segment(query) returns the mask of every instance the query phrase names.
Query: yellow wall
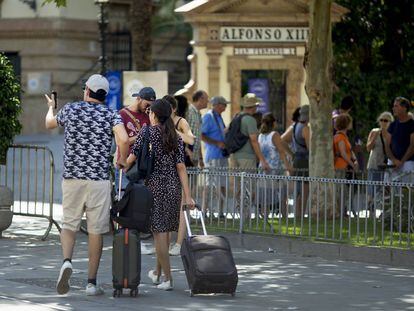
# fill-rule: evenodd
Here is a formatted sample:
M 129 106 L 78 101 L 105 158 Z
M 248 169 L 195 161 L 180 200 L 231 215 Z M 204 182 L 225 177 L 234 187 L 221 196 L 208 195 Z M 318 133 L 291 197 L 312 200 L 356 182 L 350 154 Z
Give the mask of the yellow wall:
M 306 70 L 304 69 L 303 71 L 304 79 L 302 83 L 301 82 L 300 92 L 301 90 L 300 99 L 301 97 L 300 104 L 301 106 L 305 105 L 309 105 L 309 100 L 305 90 L 306 76 Z
M 198 91 L 199 89 L 208 91 L 209 84 L 208 83 L 208 58 L 206 52 L 206 47 L 201 47 L 197 46 L 195 47 L 194 48 L 194 54 L 196 55 L 197 59 L 197 77 L 196 82 L 197 84 L 196 87 Z
M 227 60 L 228 56 L 232 56 L 234 52 L 234 48 L 226 46 L 223 49 L 223 53 L 220 58 L 220 94 L 216 94 L 222 96 L 229 101 L 231 100 L 231 86 L 229 82 L 228 71 L 228 62 Z M 223 119 L 227 127 L 231 120 L 231 107 L 227 107 L 226 111 L 222 114 Z M 228 106 L 235 104 L 237 103 L 232 103 Z
M 305 105 L 309 105 L 309 100 L 306 93 L 305 89 L 306 77 L 306 71 L 307 70 L 303 69 L 303 73 L 304 77 L 302 84 L 301 82 L 300 91 L 300 104 L 301 106 Z M 305 54 L 305 47 L 297 47 L 297 55 L 300 56 L 304 56 Z

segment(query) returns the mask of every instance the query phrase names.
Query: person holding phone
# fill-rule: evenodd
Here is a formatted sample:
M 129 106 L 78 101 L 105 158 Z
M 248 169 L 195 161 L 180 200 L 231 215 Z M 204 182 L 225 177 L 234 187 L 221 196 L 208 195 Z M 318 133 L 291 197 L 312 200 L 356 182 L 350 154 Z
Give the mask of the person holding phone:
M 110 163 L 109 161 L 113 135 L 120 150 L 119 167 L 125 166 L 128 149 L 128 136 L 119 114 L 104 104 L 109 88 L 109 83 L 105 77 L 94 73 L 86 82 L 83 92 L 83 101 L 68 103 L 55 115 L 54 110 L 56 96 L 46 96 L 48 108 L 45 120 L 46 129 L 53 129 L 59 126 L 64 127 L 64 165 L 62 187 L 63 226 L 60 235 L 63 257 L 63 262 L 59 275 L 56 287 L 58 294 L 66 294 L 70 288 L 69 281 L 73 270 L 72 265 L 72 259 L 76 237 L 76 233 L 80 228 L 83 212 L 87 214 L 88 242 L 89 251 L 88 266 L 88 279 L 86 289 L 86 295 L 100 295 L 104 293 L 102 287 L 97 285 L 97 274 L 103 247 L 103 234 L 109 231 L 109 213 L 111 201 L 111 185 L 109 173 Z

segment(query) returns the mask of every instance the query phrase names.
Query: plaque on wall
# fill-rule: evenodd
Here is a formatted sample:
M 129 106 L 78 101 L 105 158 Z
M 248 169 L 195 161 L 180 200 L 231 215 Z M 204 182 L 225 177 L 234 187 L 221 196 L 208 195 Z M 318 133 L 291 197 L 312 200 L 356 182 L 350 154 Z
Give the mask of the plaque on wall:
M 220 41 L 225 42 L 307 42 L 309 35 L 309 28 L 305 27 L 220 27 Z
M 270 48 L 265 47 L 267 48 L 234 48 L 234 55 L 272 55 L 291 56 L 295 56 L 296 54 L 296 48 L 276 48 L 268 47 Z
M 38 95 L 42 95 L 50 92 L 51 88 L 51 72 L 28 72 L 27 75 L 27 94 Z

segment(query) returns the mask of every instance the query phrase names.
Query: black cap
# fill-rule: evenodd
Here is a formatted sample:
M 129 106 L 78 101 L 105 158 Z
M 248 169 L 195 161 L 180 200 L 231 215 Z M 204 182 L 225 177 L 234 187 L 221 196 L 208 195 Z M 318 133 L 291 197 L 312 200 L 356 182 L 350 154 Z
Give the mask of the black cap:
M 139 97 L 142 99 L 149 101 L 155 101 L 156 99 L 156 95 L 154 89 L 150 87 L 143 87 L 139 92 L 135 93 L 132 94 L 132 97 Z

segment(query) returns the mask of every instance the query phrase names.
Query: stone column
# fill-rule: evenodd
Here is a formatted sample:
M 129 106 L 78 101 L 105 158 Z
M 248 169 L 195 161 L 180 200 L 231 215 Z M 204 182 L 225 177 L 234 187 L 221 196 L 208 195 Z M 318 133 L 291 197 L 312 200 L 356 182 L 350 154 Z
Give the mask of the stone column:
M 209 96 L 215 96 L 219 95 L 220 87 L 220 57 L 222 54 L 222 47 L 217 45 L 212 45 L 207 47 L 206 53 L 208 57 L 209 62 L 208 65 L 208 71 L 209 91 L 208 89 Z

